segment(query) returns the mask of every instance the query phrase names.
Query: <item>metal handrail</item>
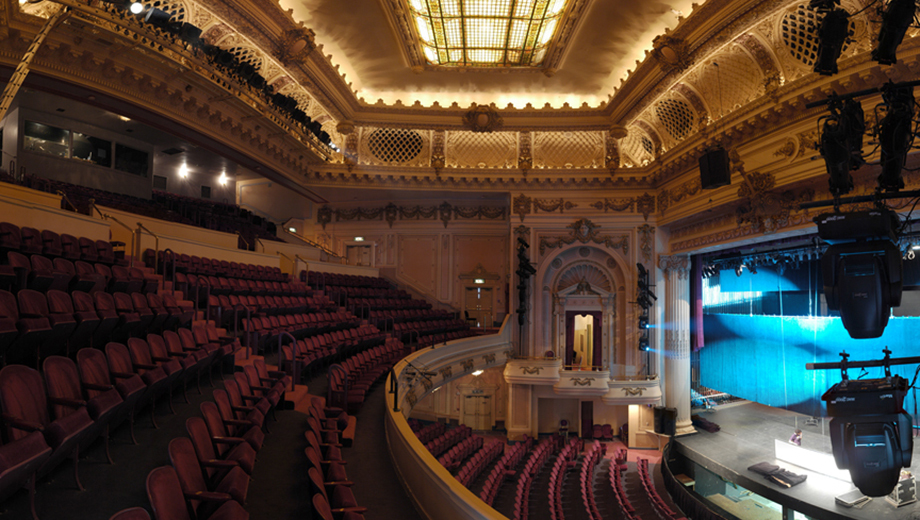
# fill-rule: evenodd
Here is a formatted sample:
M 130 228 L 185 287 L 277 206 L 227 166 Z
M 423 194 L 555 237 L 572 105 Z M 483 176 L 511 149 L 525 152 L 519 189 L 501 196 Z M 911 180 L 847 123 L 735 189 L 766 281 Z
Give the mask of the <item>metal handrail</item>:
M 399 412 L 398 403 L 398 381 L 393 366 L 388 369 L 390 380 L 390 387 L 389 392 L 393 394 L 393 412 Z
M 173 290 L 175 290 L 176 272 L 177 254 L 169 248 L 167 248 L 163 251 L 164 253 L 164 258 L 166 258 L 165 254 L 168 252 L 172 254 L 170 256 L 172 259 L 172 264 L 171 281 L 173 285 Z M 168 267 L 164 260 L 163 272 L 163 277 L 167 276 L 167 271 Z
M 129 263 L 129 267 L 133 267 L 136 253 L 135 237 L 136 231 L 125 224 L 118 219 L 101 211 L 95 203 L 95 200 L 91 198 L 89 201 L 91 215 L 94 208 L 104 220 L 111 220 L 117 223 L 127 230 L 128 230 L 131 235 L 131 259 Z
M 137 232 L 139 237 L 141 233 L 141 230 L 145 231 L 149 234 L 155 238 L 154 259 L 154 266 L 155 274 L 158 265 L 159 249 L 159 236 L 144 226 L 141 222 L 137 222 L 138 228 Z
M 295 262 L 295 261 L 281 251 L 276 251 L 276 254 L 292 262 L 292 271 L 291 276 L 294 277 L 295 275 L 294 271 L 296 270 Z M 263 252 L 264 250 L 264 244 L 263 246 Z
M 260 244 L 262 247 L 262 251 L 264 254 L 265 250 L 265 246 L 264 244 L 258 236 L 257 235 L 254 239 L 256 243 Z
M 56 190 L 56 194 L 61 195 L 63 199 L 67 201 L 68 204 L 72 207 L 75 212 L 79 212 L 79 210 L 75 204 L 70 200 L 66 193 L 61 190 Z
M 235 232 L 238 236 L 244 243 L 246 246 L 246 250 L 249 250 L 250 245 L 249 243 L 238 229 Z
M 295 383 L 293 375 L 294 373 L 294 363 L 296 363 L 296 347 L 297 339 L 293 335 L 286 331 L 280 331 L 278 338 L 278 369 L 281 370 L 283 359 L 282 341 L 284 337 L 289 337 L 292 341 L 292 379 L 291 377 L 292 383 L 291 390 L 294 390 Z

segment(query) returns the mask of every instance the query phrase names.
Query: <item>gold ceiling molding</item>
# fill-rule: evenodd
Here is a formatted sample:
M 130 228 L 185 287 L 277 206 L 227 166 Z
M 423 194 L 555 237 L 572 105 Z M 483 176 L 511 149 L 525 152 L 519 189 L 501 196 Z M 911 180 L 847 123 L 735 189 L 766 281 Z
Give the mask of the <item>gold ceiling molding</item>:
M 628 236 L 626 235 L 615 237 L 608 235 L 601 235 L 599 231 L 601 226 L 594 224 L 590 219 L 582 218 L 566 226 L 570 231 L 568 236 L 551 238 L 541 237 L 539 245 L 539 251 L 541 255 L 545 254 L 547 249 L 554 249 L 578 242 L 584 244 L 590 243 L 604 246 L 610 249 L 621 249 L 624 254 L 628 254 Z
M 622 212 L 629 210 L 635 209 L 644 216 L 645 220 L 648 220 L 649 215 L 655 211 L 655 197 L 648 193 L 644 193 L 643 195 L 629 198 L 615 198 L 611 199 L 607 198 L 590 204 L 589 206 L 599 211 L 604 211 L 605 213 L 609 211 Z
M 569 201 L 562 199 L 538 199 L 529 197 L 523 194 L 513 199 L 512 205 L 514 213 L 520 217 L 522 223 L 525 216 L 534 213 L 538 210 L 549 213 L 559 210 L 560 214 L 579 206 Z
M 298 27 L 300 28 L 288 29 L 282 34 L 278 43 L 278 50 L 277 57 L 285 66 L 289 66 L 295 63 L 301 62 L 307 58 L 312 51 L 316 48 L 315 37 L 315 33 L 311 30 L 305 27 Z
M 504 120 L 495 108 L 490 105 L 478 105 L 474 102 L 469 110 L 462 118 L 463 125 L 473 132 L 492 132 L 500 130 L 504 124 Z
M 682 72 L 687 69 L 692 65 L 689 46 L 683 39 L 677 38 L 667 35 L 660 35 L 653 40 L 652 57 L 657 61 L 659 65 L 665 73 L 678 72 Z
M 325 205 L 317 210 L 317 221 L 325 229 L 327 224 L 331 223 L 333 219 L 337 222 L 344 221 L 383 220 L 392 228 L 395 222 L 403 220 L 441 220 L 445 228 L 451 220 L 504 220 L 507 216 L 507 209 L 503 207 L 489 206 L 478 206 L 468 207 L 451 205 L 445 201 L 437 206 L 399 206 L 392 202 L 383 207 L 369 208 L 335 209 Z

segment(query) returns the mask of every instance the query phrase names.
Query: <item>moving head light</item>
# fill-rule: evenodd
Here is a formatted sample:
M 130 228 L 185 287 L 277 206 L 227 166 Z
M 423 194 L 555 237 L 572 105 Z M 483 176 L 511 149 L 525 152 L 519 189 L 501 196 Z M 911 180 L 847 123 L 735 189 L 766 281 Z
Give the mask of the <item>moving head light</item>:
M 888 322 L 891 308 L 900 306 L 903 285 L 902 276 L 902 256 L 895 242 L 898 216 L 892 210 L 874 210 L 859 212 L 823 214 L 815 218 L 820 238 L 831 244 L 822 257 L 823 286 L 828 309 L 839 311 L 844 326 L 851 337 L 856 339 L 875 338 L 881 336 Z
M 864 495 L 876 497 L 888 495 L 899 481 L 900 469 L 911 465 L 913 444 L 911 416 L 903 410 L 903 401 L 909 386 L 907 380 L 898 376 L 888 377 L 879 379 L 853 380 L 845 379 L 831 387 L 821 398 L 827 403 L 828 416 L 834 417 L 830 423 L 831 444 L 837 467 L 849 471 L 854 484 Z

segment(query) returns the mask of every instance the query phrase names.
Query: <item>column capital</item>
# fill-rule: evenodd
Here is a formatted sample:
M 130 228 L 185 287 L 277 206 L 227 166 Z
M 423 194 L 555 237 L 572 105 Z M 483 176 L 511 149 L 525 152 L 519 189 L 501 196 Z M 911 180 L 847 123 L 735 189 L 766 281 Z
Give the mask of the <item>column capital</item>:
M 667 277 L 672 271 L 677 273 L 679 279 L 684 279 L 688 278 L 690 265 L 689 257 L 685 255 L 659 255 L 659 260 L 658 265 Z

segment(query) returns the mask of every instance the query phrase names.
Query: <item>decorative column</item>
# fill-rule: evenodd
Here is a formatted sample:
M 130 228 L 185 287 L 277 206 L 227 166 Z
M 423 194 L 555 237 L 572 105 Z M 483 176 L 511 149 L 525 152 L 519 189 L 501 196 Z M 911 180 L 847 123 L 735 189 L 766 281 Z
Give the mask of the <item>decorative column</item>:
M 665 294 L 665 322 L 664 326 L 665 338 L 665 405 L 677 409 L 677 419 L 676 432 L 678 436 L 695 432 L 690 419 L 690 329 L 689 282 L 690 262 L 687 256 L 669 256 L 659 255 L 659 267 L 663 272 L 666 281 Z

